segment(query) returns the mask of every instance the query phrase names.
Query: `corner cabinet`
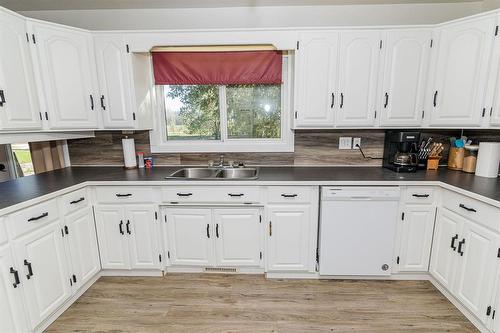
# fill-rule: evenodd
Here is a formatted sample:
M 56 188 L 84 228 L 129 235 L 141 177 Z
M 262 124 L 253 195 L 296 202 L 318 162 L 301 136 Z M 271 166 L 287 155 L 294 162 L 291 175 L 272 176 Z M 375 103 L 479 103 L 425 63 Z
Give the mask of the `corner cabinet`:
M 32 38 L 32 48 L 37 69 L 36 74 L 42 105 L 43 116 L 48 123 L 50 129 L 98 129 L 98 116 L 99 100 L 97 92 L 97 82 L 91 35 L 89 32 L 74 28 L 28 20 L 28 25 Z
M 437 56 L 435 60 L 435 65 L 431 68 L 434 72 L 434 79 L 431 85 L 435 88 L 430 92 L 429 101 L 431 108 L 430 126 L 455 126 L 476 127 L 481 125 L 481 120 L 485 115 L 485 94 L 488 77 L 488 68 L 492 45 L 495 34 L 495 18 L 490 16 L 469 21 L 449 24 L 444 26 L 438 30 L 439 36 L 437 43 Z
M 42 129 L 42 121 L 40 117 L 39 102 L 35 85 L 32 61 L 30 50 L 30 39 L 27 33 L 26 20 L 20 16 L 12 13 L 4 12 L 0 7 L 0 119 L 0 130 L 38 130 Z

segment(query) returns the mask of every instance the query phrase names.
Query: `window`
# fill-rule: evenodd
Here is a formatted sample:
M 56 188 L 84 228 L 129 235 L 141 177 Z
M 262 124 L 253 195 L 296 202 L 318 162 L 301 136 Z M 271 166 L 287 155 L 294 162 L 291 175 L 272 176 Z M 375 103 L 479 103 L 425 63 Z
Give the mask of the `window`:
M 276 84 L 165 84 L 156 86 L 157 114 L 154 129 L 151 133 L 151 150 L 156 153 L 165 152 L 286 152 L 293 151 L 293 132 L 290 128 L 289 91 L 289 62 L 285 55 L 282 64 L 282 84 Z
M 22 177 L 35 174 L 34 169 L 30 148 L 28 143 L 23 143 L 21 144 L 12 144 L 11 146 L 12 156 L 14 164 L 16 177 Z

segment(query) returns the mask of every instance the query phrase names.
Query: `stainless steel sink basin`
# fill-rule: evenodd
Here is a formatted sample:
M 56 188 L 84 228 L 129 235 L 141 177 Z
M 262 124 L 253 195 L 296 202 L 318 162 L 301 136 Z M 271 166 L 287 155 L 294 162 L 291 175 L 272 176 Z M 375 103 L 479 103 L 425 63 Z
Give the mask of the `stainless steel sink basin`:
M 254 179 L 258 178 L 259 169 L 255 168 L 208 168 L 184 168 L 176 171 L 167 177 L 165 178 L 172 179 L 200 179 L 207 180 L 214 179 L 212 180 L 231 179 Z

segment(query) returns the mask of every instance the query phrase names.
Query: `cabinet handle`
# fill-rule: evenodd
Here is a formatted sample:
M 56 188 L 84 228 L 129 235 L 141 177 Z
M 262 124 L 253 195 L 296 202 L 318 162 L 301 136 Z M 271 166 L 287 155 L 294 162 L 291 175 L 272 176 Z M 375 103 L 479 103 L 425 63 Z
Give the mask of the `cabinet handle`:
M 387 108 L 389 96 L 387 92 L 386 91 L 385 96 L 384 108 Z
M 296 194 L 281 194 L 282 197 L 287 198 L 293 198 L 299 196 Z
M 334 93 L 331 93 L 331 106 L 329 107 L 333 108 L 334 106 L 335 96 L 334 98 Z
M 340 108 L 343 108 L 344 100 L 344 94 L 343 93 L 339 94 L 341 95 Z
M 459 207 L 471 212 L 475 212 L 477 211 L 473 208 L 470 208 L 466 206 L 463 204 L 459 204 Z
M 119 230 L 121 235 L 124 235 L 123 226 L 123 222 L 121 219 L 119 225 Z
M 438 91 L 436 90 L 434 94 L 433 101 L 433 106 L 436 107 L 437 105 L 437 99 Z
M 177 193 L 177 196 L 184 197 L 192 196 L 192 193 Z
M 216 237 L 219 238 L 219 226 L 220 225 L 216 224 Z
M 94 110 L 94 100 L 92 95 L 88 95 L 90 96 L 91 108 L 91 110 Z
M 85 199 L 86 198 L 82 197 L 76 200 L 70 201 L 70 204 L 75 204 L 85 200 Z
M 130 193 L 122 194 L 118 193 L 117 192 L 116 197 L 129 197 L 133 195 Z
M 100 99 L 101 107 L 103 110 L 107 110 L 106 109 L 104 102 L 105 96 L 103 95 L 101 95 Z
M 451 245 L 450 245 L 454 252 L 457 249 L 455 243 L 458 238 L 458 234 L 456 234 L 456 235 L 452 237 L 451 241 Z
M 207 224 L 206 229 L 207 238 L 210 238 L 209 224 Z
M 426 198 L 430 196 L 429 194 L 412 194 L 413 197 L 422 198 Z
M 29 222 L 35 221 L 48 216 L 48 212 L 46 212 L 38 216 L 29 218 L 28 221 Z
M 272 223 L 270 220 L 269 225 L 269 236 L 272 236 Z
M 3 106 L 6 102 L 4 92 L 4 90 L 0 90 L 0 107 L 4 107 Z
M 26 276 L 27 279 L 30 279 L 33 275 L 32 267 L 30 262 L 28 262 L 25 258 L 24 263 L 24 265 L 27 266 L 28 272 L 28 274 Z
M 463 256 L 464 252 L 462 248 L 463 245 L 465 245 L 465 239 L 463 239 L 459 242 L 458 246 L 458 250 L 457 252 L 461 255 L 459 256 Z
M 131 235 L 130 225 L 130 221 L 128 219 L 126 225 L 126 230 L 129 235 Z
M 16 288 L 20 284 L 20 280 L 19 275 L 17 270 L 16 270 L 12 267 L 10 267 L 10 273 L 14 275 L 14 278 L 15 282 L 13 283 L 13 287 Z
M 235 194 L 233 193 L 229 193 L 227 194 L 231 197 L 243 197 L 244 195 L 243 193 L 239 193 Z

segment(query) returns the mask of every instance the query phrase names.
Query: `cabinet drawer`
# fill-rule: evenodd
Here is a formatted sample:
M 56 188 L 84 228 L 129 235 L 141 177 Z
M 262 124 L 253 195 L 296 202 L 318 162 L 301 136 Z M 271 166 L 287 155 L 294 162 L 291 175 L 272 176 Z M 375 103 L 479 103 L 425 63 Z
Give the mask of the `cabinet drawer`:
M 450 191 L 443 191 L 443 206 L 448 209 L 489 228 L 496 231 L 500 231 L 500 221 L 498 217 L 500 216 L 500 209 L 475 199 Z
M 1 245 L 7 242 L 8 240 L 6 229 L 3 218 L 0 218 L 0 245 Z
M 121 203 L 150 203 L 154 202 L 154 195 L 152 187 L 130 186 L 103 186 L 101 187 L 95 187 L 96 199 L 98 203 L 114 203 L 112 204 Z
M 311 203 L 312 189 L 310 186 L 273 186 L 268 188 L 268 203 Z
M 59 218 L 59 213 L 56 198 L 48 201 L 32 206 L 11 214 L 7 218 L 7 225 L 9 233 L 15 238 L 21 235 L 34 230 L 49 223 Z
M 405 203 L 420 204 L 418 203 L 425 204 L 430 204 L 434 202 L 434 196 L 435 189 L 432 187 L 410 186 L 408 186 L 406 190 Z
M 163 201 L 168 202 L 188 202 L 233 203 L 254 203 L 260 201 L 260 191 L 259 187 L 215 186 L 198 187 L 184 186 L 177 186 L 175 187 L 164 187 L 162 191 L 163 193 Z
M 88 207 L 89 203 L 89 199 L 86 188 L 85 188 L 66 194 L 61 197 L 61 201 L 63 209 L 63 215 L 67 215 L 82 208 Z

